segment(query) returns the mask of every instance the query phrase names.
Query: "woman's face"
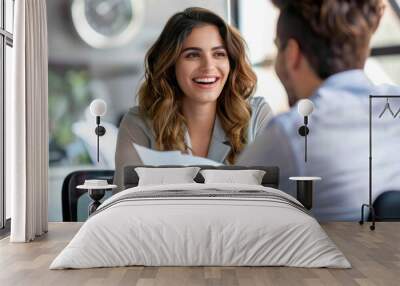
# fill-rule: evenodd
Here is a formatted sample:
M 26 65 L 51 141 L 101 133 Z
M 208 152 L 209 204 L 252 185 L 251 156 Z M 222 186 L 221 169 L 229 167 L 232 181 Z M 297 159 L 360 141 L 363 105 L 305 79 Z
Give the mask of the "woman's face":
M 213 25 L 205 25 L 203 26 L 195 27 L 186 39 L 184 40 L 182 49 L 175 66 L 176 77 L 179 85 L 185 96 L 185 100 L 188 100 L 199 103 L 204 103 L 215 102 L 221 93 L 227 79 L 230 69 L 228 54 L 225 48 L 224 42 L 220 35 L 217 27 Z

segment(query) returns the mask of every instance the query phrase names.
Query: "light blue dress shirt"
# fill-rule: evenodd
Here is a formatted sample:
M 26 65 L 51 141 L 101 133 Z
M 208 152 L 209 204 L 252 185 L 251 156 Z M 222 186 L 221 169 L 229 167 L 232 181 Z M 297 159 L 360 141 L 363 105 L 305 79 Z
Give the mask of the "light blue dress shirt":
M 297 111 L 297 104 L 288 112 L 272 119 L 252 145 L 248 146 L 238 161 L 238 165 L 275 165 L 280 167 L 280 189 L 294 196 L 296 192 L 296 183 L 287 179 L 291 176 L 319 176 L 323 180 L 315 182 L 313 212 L 317 219 L 324 221 L 329 220 L 360 220 L 361 204 L 368 203 L 369 181 L 369 95 L 400 95 L 400 88 L 388 85 L 380 86 L 374 86 L 362 70 L 352 70 L 336 74 L 326 79 L 320 87 L 309 99 L 313 101 L 315 108 L 309 118 L 308 157 L 307 164 L 304 160 L 304 137 L 298 136 L 298 129 L 303 123 L 303 119 Z M 378 119 L 386 103 L 386 99 L 373 99 L 372 134 L 372 159 L 373 199 L 383 192 L 390 190 L 400 190 L 400 112 L 396 119 L 388 112 Z M 400 109 L 400 99 L 389 99 L 391 107 L 395 113 Z

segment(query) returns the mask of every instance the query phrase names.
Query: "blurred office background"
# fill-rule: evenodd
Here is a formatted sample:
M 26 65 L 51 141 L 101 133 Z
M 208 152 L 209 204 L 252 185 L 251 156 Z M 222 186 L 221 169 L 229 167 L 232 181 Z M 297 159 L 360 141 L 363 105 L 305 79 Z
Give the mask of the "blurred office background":
M 114 169 L 114 154 L 119 121 L 128 108 L 136 104 L 135 94 L 143 77 L 144 55 L 160 33 L 167 19 L 176 12 L 191 6 L 205 7 L 217 13 L 241 31 L 248 44 L 250 58 L 258 76 L 258 87 L 255 95 L 265 97 L 276 114 L 288 110 L 286 94 L 274 72 L 273 66 L 276 50 L 273 44 L 277 16 L 277 11 L 268 0 L 107 0 L 47 0 L 49 54 L 49 123 L 50 127 L 49 154 L 50 163 L 49 178 L 49 221 L 61 221 L 61 187 L 64 179 L 71 171 L 89 169 Z M 373 45 L 372 56 L 367 65 L 367 72 L 376 83 L 391 83 L 400 84 L 400 16 L 399 1 L 387 1 L 387 8 L 379 29 L 372 41 Z M 100 139 L 100 163 L 96 161 L 95 119 L 88 111 L 89 103 L 97 97 L 106 101 L 109 108 L 102 124 L 107 128 L 106 135 Z M 85 220 L 89 198 L 85 195 L 78 200 L 78 220 Z

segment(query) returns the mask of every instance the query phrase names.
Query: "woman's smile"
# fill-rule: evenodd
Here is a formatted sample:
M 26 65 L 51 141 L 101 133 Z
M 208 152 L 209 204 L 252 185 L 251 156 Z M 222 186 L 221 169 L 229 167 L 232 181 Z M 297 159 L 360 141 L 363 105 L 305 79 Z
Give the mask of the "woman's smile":
M 192 80 L 197 88 L 206 89 L 210 89 L 214 88 L 218 85 L 220 78 L 219 76 L 203 76 L 201 77 L 197 77 L 192 79 Z

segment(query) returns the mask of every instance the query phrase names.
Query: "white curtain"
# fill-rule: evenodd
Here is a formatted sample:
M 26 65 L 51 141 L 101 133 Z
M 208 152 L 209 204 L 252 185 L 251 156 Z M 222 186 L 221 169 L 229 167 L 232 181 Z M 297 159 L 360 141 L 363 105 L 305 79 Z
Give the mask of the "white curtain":
M 10 242 L 26 242 L 30 241 L 46 232 L 48 228 L 48 119 L 48 60 L 46 0 L 19 0 L 15 1 L 14 46 L 13 51 L 14 55 L 13 90 L 12 97 L 7 99 L 9 108 L 6 112 L 7 129 L 6 151 L 7 149 L 6 159 L 10 167 L 7 173 L 7 185 L 11 190 L 11 231 Z

